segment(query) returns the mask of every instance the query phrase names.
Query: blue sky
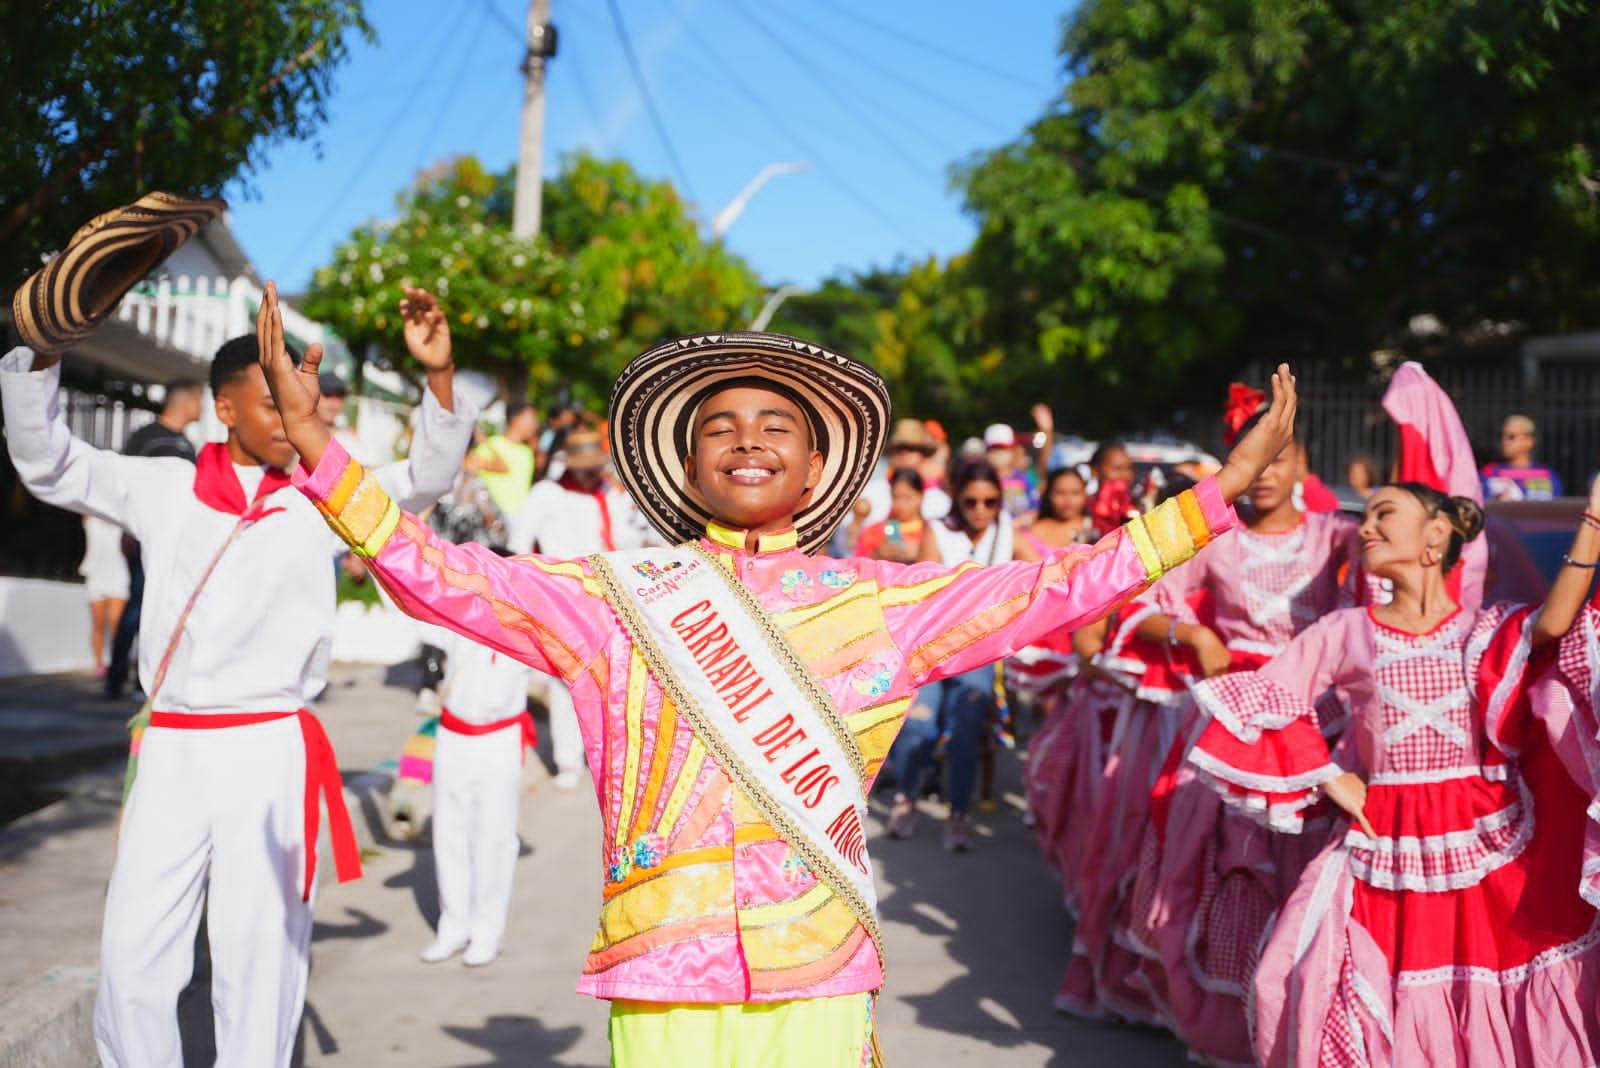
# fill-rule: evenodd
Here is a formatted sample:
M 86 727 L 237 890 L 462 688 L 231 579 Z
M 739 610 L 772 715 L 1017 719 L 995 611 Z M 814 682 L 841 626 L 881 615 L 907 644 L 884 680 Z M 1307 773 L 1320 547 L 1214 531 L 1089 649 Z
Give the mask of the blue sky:
M 1003 0 L 987 6 L 943 0 L 615 0 L 671 148 L 665 148 L 632 77 L 607 0 L 551 0 L 561 51 L 548 67 L 545 174 L 553 174 L 563 153 L 584 149 L 606 158 L 624 158 L 645 175 L 674 180 L 708 228 L 716 213 L 768 163 L 807 160 L 810 170 L 770 181 L 729 230 L 725 240 L 770 284 L 814 285 L 827 275 L 964 250 L 975 232 L 949 182 L 950 164 L 1015 138 L 1060 90 L 1058 47 L 1062 0 Z M 395 196 L 420 169 L 447 155 L 473 154 L 498 171 L 516 157 L 522 94 L 520 63 L 526 0 L 368 0 L 378 42 L 354 44 L 352 59 L 339 71 L 328 122 L 313 142 L 273 146 L 263 171 L 228 190 L 236 235 L 263 275 L 296 292 L 356 224 L 393 215 Z

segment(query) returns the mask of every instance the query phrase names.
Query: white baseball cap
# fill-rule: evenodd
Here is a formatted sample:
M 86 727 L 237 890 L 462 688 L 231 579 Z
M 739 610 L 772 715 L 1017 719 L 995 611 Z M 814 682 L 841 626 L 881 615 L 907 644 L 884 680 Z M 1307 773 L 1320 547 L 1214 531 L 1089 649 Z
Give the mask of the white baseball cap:
M 1016 443 L 1016 436 L 1011 426 L 996 423 L 987 427 L 983 436 L 984 443 L 987 448 L 1005 448 L 1014 447 Z

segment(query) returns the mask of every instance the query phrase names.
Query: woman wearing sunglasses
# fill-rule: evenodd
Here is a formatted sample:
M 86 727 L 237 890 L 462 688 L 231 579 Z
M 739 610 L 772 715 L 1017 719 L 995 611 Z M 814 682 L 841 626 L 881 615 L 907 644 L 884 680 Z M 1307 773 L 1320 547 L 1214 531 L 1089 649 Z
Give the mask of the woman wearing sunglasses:
M 928 696 L 937 714 L 908 719 L 895 745 L 894 760 L 898 791 L 888 827 L 893 837 L 908 837 L 914 829 L 916 788 L 928 760 L 942 740 L 948 776 L 945 796 L 951 806 L 942 841 L 947 852 L 966 852 L 974 848 L 968 818 L 978 766 L 980 737 L 986 723 L 996 710 L 994 665 L 990 665 L 942 682 Z M 928 525 L 940 560 L 951 566 L 970 561 L 985 565 L 1012 560 L 1014 543 L 1010 517 L 1004 512 L 1000 475 L 990 464 L 979 460 L 959 468 L 954 475 L 951 495 L 955 506 L 945 521 Z

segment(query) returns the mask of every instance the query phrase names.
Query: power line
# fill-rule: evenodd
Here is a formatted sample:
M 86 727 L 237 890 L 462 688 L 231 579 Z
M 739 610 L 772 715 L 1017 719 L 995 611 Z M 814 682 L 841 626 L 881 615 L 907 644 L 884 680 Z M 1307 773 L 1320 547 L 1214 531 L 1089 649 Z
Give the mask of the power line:
M 689 200 L 696 201 L 685 169 L 680 161 L 655 104 L 634 49 L 616 0 L 606 0 L 621 45 L 627 59 L 635 84 L 676 175 L 683 193 Z
M 822 31 L 814 19 L 802 19 L 798 21 L 804 30 L 808 31 L 838 52 L 850 57 L 885 79 L 897 83 L 918 95 L 941 105 L 949 111 L 964 116 L 987 129 L 1009 137 L 1015 132 L 996 122 L 995 117 L 968 108 L 965 104 L 922 87 L 903 75 L 885 66 L 873 58 L 850 45 Z
M 514 40 L 523 48 L 527 47 L 526 34 L 518 28 L 514 22 L 498 7 L 494 0 L 481 0 L 481 5 L 489 14 L 507 33 Z
M 1036 92 L 1050 92 L 1038 85 L 1009 71 L 978 62 L 960 53 L 907 34 L 902 27 L 893 27 L 866 17 L 853 10 L 838 5 L 828 0 L 809 0 L 814 4 L 819 4 L 850 20 L 877 30 L 901 43 L 915 46 L 949 61 L 1029 89 Z
M 888 149 L 917 173 L 925 173 L 928 168 L 903 147 L 890 131 L 867 116 L 857 101 L 851 101 L 838 91 L 832 83 L 816 74 L 812 66 L 794 50 L 792 46 L 744 5 L 738 5 L 737 10 L 781 51 L 787 55 L 818 85 L 833 98 L 860 123 L 874 133 Z
M 466 54 L 442 97 L 431 124 L 422 140 L 414 170 L 420 170 L 428 153 L 428 148 L 443 121 L 444 117 L 455 97 L 456 92 L 465 75 L 473 65 L 471 61 L 475 44 L 482 33 L 484 21 L 480 13 L 473 34 L 468 38 Z M 490 5 L 489 9 L 492 13 L 495 9 Z
M 366 150 L 357 157 L 357 165 L 347 181 L 333 198 L 327 201 L 324 211 L 307 233 L 294 247 L 304 249 L 319 237 L 360 181 L 370 173 L 372 159 L 380 146 L 391 140 L 392 134 L 409 112 L 416 98 L 430 80 L 418 77 L 397 110 Z M 439 51 L 447 51 L 464 24 L 462 20 L 455 20 L 449 37 Z M 431 37 L 428 42 L 431 49 Z
M 832 182 L 881 226 L 914 247 L 929 250 L 925 240 L 882 211 L 877 204 L 835 170 L 815 148 L 792 129 L 761 95 L 737 75 L 730 64 L 718 63 L 715 68 L 730 84 L 757 109 L 770 127 L 783 135 Z M 699 46 L 705 55 L 719 54 L 672 2 L 668 6 L 683 29 Z

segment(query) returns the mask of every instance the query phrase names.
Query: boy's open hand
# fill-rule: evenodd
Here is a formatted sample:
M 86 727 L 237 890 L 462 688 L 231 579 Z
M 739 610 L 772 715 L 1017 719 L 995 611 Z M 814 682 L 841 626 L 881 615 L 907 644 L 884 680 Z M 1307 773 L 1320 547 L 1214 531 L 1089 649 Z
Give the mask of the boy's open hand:
M 404 337 L 409 353 L 429 372 L 443 371 L 452 367 L 452 342 L 447 318 L 435 297 L 425 289 L 406 287 L 404 291 L 406 295 L 399 305 L 404 322 Z
M 1244 493 L 1261 473 L 1293 438 L 1297 399 L 1295 380 L 1286 364 L 1280 364 L 1271 379 L 1271 403 L 1269 409 L 1249 432 L 1233 449 L 1216 477 L 1217 486 L 1226 501 L 1231 502 Z
M 331 436 L 316 414 L 320 395 L 318 377 L 323 351 L 321 344 L 310 345 L 298 369 L 285 346 L 282 322 L 275 283 L 268 280 L 257 318 L 257 330 L 259 362 L 285 428 L 286 436 L 305 462 L 315 468 Z

